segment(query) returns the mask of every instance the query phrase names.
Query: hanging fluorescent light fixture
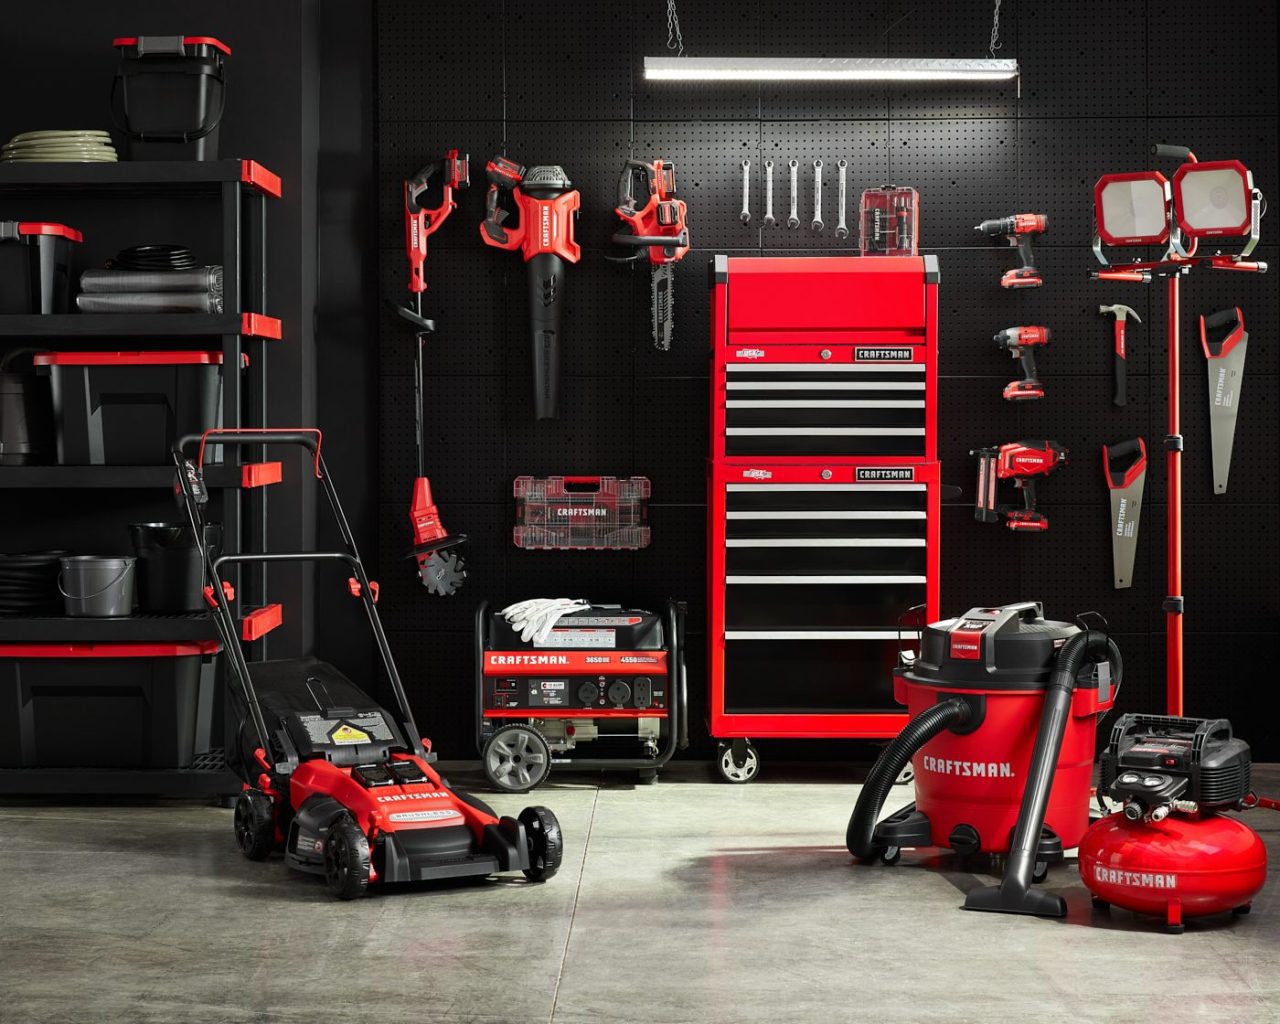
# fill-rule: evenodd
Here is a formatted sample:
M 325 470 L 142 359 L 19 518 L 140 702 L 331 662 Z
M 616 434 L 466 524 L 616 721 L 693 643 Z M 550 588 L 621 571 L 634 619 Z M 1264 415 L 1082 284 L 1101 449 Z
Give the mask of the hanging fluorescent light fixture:
M 644 57 L 645 78 L 649 80 L 717 81 L 1002 81 L 1016 78 L 1020 72 L 1016 59 L 983 58 L 977 59 L 953 58 L 740 58 L 683 56 L 679 57 Z

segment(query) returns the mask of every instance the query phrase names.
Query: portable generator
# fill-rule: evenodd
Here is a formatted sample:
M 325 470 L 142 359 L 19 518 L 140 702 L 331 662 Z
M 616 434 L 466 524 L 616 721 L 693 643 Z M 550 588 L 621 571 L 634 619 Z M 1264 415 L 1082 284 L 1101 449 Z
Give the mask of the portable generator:
M 1184 916 L 1200 916 L 1224 912 L 1247 913 L 1252 899 L 1266 882 L 1266 844 L 1247 824 L 1219 813 L 1261 805 L 1278 806 L 1276 801 L 1257 798 L 1251 793 L 1249 744 L 1234 737 L 1229 721 L 1130 714 L 1118 719 L 1100 763 L 1099 791 L 1122 804 L 1122 809 L 1096 822 L 1081 840 L 1078 853 L 1079 871 L 1099 910 L 1113 904 L 1133 912 L 1165 917 L 1167 931 L 1182 933 Z
M 1076 846 L 1087 830 L 1096 726 L 1099 716 L 1112 707 L 1122 674 L 1121 653 L 1102 630 L 1045 619 L 1040 602 L 1025 602 L 996 608 L 974 608 L 959 617 L 931 624 L 922 630 L 918 655 L 905 652 L 894 674 L 895 697 L 913 717 L 877 760 L 860 794 L 846 833 L 847 848 L 858 860 L 894 863 L 906 847 L 946 847 L 963 857 L 979 853 L 1009 855 L 1003 883 L 968 892 L 965 909 L 1062 916 L 1066 906 L 1057 895 L 1030 890 L 1031 882 L 1045 880 L 1049 864 L 1063 859 L 1063 850 Z M 891 787 L 910 760 L 914 768 L 916 801 L 876 824 L 876 819 Z
M 542 637 L 525 638 L 496 610 L 481 602 L 475 617 L 477 742 L 486 776 L 495 790 L 524 793 L 544 782 L 553 764 L 581 770 L 635 770 L 640 782 L 651 783 L 676 750 L 687 746 L 687 686 L 683 647 L 685 603 L 672 600 L 662 614 L 596 603 L 565 615 Z M 573 756 L 580 743 L 597 743 L 609 752 L 596 757 Z

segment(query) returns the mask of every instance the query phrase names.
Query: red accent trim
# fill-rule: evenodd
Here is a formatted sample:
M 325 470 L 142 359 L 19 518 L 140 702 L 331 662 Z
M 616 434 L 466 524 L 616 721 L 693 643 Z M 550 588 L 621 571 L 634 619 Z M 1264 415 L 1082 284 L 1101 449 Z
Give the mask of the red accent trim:
M 49 235 L 60 236 L 77 243 L 83 242 L 82 232 L 63 224 L 52 222 L 19 222 L 17 228 L 19 235 Z
M 153 365 L 222 365 L 224 354 L 220 351 L 117 351 L 113 352 L 50 352 L 36 354 L 33 358 L 34 365 L 59 366 L 130 366 Z
M 214 37 L 208 36 L 184 36 L 182 40 L 184 46 L 206 45 L 213 46 L 227 56 L 231 56 L 231 50 L 226 44 Z M 138 43 L 138 36 L 118 37 L 112 40 L 113 48 L 136 47 Z
M 1108 453 L 1108 446 L 1102 445 L 1104 469 L 1104 476 L 1109 489 L 1125 489 L 1132 485 L 1140 475 L 1146 471 L 1147 465 L 1147 450 L 1143 438 L 1137 438 L 1140 448 L 1141 456 L 1124 474 L 1120 482 L 1113 482 L 1107 457 Z
M 281 625 L 283 620 L 282 605 L 278 603 L 271 603 L 252 611 L 245 615 L 241 622 L 241 637 L 244 642 L 253 642 Z
M 1162 245 L 1168 241 L 1169 233 L 1167 210 L 1162 230 L 1159 234 L 1151 236 L 1114 236 L 1104 229 L 1102 215 L 1102 193 L 1108 184 L 1117 182 L 1151 180 L 1158 184 L 1168 203 L 1168 179 L 1158 171 L 1142 171 L 1102 175 L 1094 185 L 1094 204 L 1095 226 L 1099 236 L 1106 245 L 1119 247 L 1130 246 Z
M 222 589 L 228 603 L 235 601 L 235 592 L 234 587 L 230 581 L 225 580 L 221 581 Z M 204 598 L 207 604 L 212 608 L 217 608 L 217 602 L 214 596 L 214 588 L 210 585 L 206 585 L 203 589 Z
M 1167 530 L 1167 595 L 1182 596 L 1182 497 L 1181 452 L 1170 448 L 1166 453 Z M 1170 437 L 1180 435 L 1180 324 L 1180 280 L 1178 274 L 1168 276 L 1166 314 L 1167 335 L 1168 421 L 1167 432 Z M 1183 614 L 1169 611 L 1166 615 L 1166 715 L 1181 716 L 1183 712 Z
M 253 187 L 267 196 L 274 198 L 280 198 L 282 194 L 282 181 L 280 177 L 256 161 L 250 160 L 241 160 L 241 182 Z
M 349 593 L 354 597 L 361 597 L 362 587 L 358 580 L 354 577 L 349 577 L 347 582 Z M 376 605 L 379 595 L 379 585 L 377 581 L 370 580 L 369 586 L 373 601 Z
M 280 319 L 262 314 L 261 313 L 242 313 L 242 323 L 241 334 L 247 336 L 275 340 L 282 339 L 282 323 Z
M 281 482 L 283 477 L 282 463 L 278 461 L 242 465 L 241 484 L 242 488 L 249 489 L 267 486 Z
M 585 708 L 577 709 L 526 708 L 484 709 L 483 718 L 514 719 L 544 718 L 549 719 L 616 719 L 665 718 L 669 716 L 666 709 L 651 708 L 647 709 Z
M 485 651 L 483 674 L 489 676 L 601 675 L 605 674 L 624 675 L 667 674 L 667 651 L 561 650 L 553 648 L 541 648 L 534 650 L 508 651 Z M 548 659 L 540 663 L 508 664 L 496 662 L 498 657 Z M 631 661 L 621 661 L 628 657 Z M 642 662 L 634 659 L 647 659 Z
M 887 739 L 895 737 L 909 721 L 909 716 L 900 712 L 881 713 L 817 714 L 721 714 L 715 721 L 712 730 L 713 737 L 725 739 L 738 737 L 798 739 L 821 738 L 858 738 Z M 879 259 L 892 257 L 867 257 Z
M 1252 217 L 1250 190 L 1253 184 L 1249 170 L 1238 160 L 1225 160 L 1194 163 L 1185 163 L 1175 172 L 1172 182 L 1174 201 L 1174 212 L 1180 227 L 1187 236 L 1193 238 L 1234 238 L 1249 235 Z M 1189 174 L 1214 170 L 1234 170 L 1239 176 L 1243 193 L 1244 218 L 1240 224 L 1226 228 L 1205 230 L 1192 228 L 1185 220 L 1182 213 L 1181 191 L 1184 178 Z
M 220 648 L 215 640 L 184 643 L 73 643 L 0 644 L 0 657 L 19 658 L 122 658 L 147 657 L 177 657 L 215 654 Z
M 1236 325 L 1224 341 L 1221 352 L 1215 357 L 1210 351 L 1206 336 L 1205 318 L 1203 314 L 1199 316 L 1199 329 L 1202 348 L 1207 359 L 1226 357 L 1236 345 L 1244 338 L 1245 330 L 1243 315 L 1239 306 L 1234 307 L 1236 318 Z
M 950 657 L 959 660 L 981 660 L 981 643 L 985 628 L 976 630 L 954 629 L 950 630 L 949 651 Z

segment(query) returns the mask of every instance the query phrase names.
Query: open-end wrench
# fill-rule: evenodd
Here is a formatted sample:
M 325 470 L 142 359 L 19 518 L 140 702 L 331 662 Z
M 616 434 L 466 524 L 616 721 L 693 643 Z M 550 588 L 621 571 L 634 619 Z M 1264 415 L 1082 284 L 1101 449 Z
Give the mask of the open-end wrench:
M 837 239 L 846 239 L 849 234 L 846 219 L 847 160 L 839 159 L 837 164 L 838 168 L 838 223 L 834 233 Z
M 766 208 L 762 223 L 766 227 L 772 227 L 776 222 L 773 212 L 773 160 L 766 160 L 764 164 L 766 180 Z
M 797 229 L 800 224 L 797 211 L 798 183 L 798 161 L 793 159 L 789 161 L 790 177 L 790 212 L 787 222 L 788 229 Z
M 749 223 L 751 218 L 749 210 L 749 194 L 750 160 L 745 158 L 742 162 L 743 181 L 742 188 L 742 209 L 740 215 L 740 219 L 743 224 Z
M 814 215 L 811 224 L 811 231 L 820 232 L 824 229 L 824 223 L 822 217 L 822 173 L 823 163 L 821 159 L 815 159 L 813 163 L 814 173 L 814 185 L 813 189 L 814 203 Z

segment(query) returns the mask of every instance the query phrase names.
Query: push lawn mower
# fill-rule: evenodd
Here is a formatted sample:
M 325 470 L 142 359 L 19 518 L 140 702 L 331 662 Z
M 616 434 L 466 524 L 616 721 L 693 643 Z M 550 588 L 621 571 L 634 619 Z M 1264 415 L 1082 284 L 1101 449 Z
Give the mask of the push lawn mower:
M 234 810 L 236 840 L 246 858 L 261 860 L 282 846 L 286 863 L 297 870 L 324 875 L 333 894 L 344 900 L 359 897 L 371 883 L 392 883 L 480 875 L 520 869 L 531 881 L 544 881 L 558 872 L 563 850 L 559 821 L 546 807 L 528 807 L 516 818 L 496 815 L 484 802 L 451 787 L 431 766 L 430 744 L 418 732 L 376 608 L 378 585 L 369 580 L 321 453 L 321 433 L 313 429 L 212 431 L 184 438 L 174 450 L 180 492 L 205 564 L 206 594 L 244 706 L 230 760 L 245 781 Z M 347 591 L 363 604 L 397 706 L 395 715 L 383 708 L 333 666 L 312 657 L 248 663 L 239 642 L 237 624 L 230 607 L 235 592 L 222 577 L 223 568 L 249 563 L 292 563 L 334 561 L 348 568 Z M 208 445 L 291 444 L 310 451 L 315 471 L 344 541 L 341 550 L 215 555 L 202 543 L 208 494 L 203 476 L 204 456 Z M 197 444 L 194 459 L 184 453 Z

